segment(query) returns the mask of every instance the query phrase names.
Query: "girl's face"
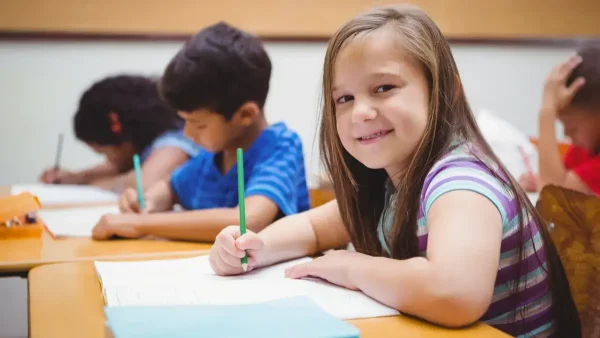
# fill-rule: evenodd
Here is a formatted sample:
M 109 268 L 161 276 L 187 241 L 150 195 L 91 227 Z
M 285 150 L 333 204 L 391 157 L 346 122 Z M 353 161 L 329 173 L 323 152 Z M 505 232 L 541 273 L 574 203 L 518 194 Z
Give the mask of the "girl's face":
M 425 74 L 417 63 L 405 54 L 397 42 L 398 37 L 389 29 L 384 28 L 353 39 L 340 51 L 334 64 L 332 95 L 335 107 L 338 134 L 344 147 L 350 154 L 364 165 L 372 169 L 384 168 L 396 185 L 400 176 L 406 169 L 417 146 L 425 132 L 427 122 L 429 98 L 429 91 Z

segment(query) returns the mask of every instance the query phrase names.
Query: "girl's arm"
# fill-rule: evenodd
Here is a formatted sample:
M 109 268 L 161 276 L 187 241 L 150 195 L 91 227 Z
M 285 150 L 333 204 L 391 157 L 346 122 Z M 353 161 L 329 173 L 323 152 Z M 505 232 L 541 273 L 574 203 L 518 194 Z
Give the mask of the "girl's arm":
M 294 258 L 313 255 L 318 252 L 340 247 L 348 244 L 350 239 L 341 219 L 337 201 L 333 200 L 319 207 L 294 215 L 286 217 L 270 225 L 258 234 L 263 240 L 265 244 L 263 257 L 263 261 L 257 262 L 261 267 Z
M 189 159 L 189 155 L 177 147 L 161 147 L 150 154 L 143 164 L 141 169 L 142 173 L 142 181 L 144 190 L 146 190 L 162 180 L 168 178 L 171 172 Z M 92 180 L 90 184 L 109 190 L 114 191 L 119 193 L 128 188 L 132 188 L 136 187 L 136 179 L 134 170 L 130 170 L 124 173 Z
M 445 193 L 435 201 L 429 211 L 427 222 L 429 231 L 426 257 L 419 257 L 403 260 L 369 256 L 348 251 L 335 251 L 311 262 L 294 267 L 288 271 L 288 276 L 295 278 L 314 276 L 322 278 L 351 289 L 357 289 L 382 303 L 406 313 L 446 326 L 457 327 L 477 321 L 485 312 L 491 303 L 499 262 L 502 233 L 502 223 L 499 211 L 486 197 L 470 191 L 462 190 Z
M 54 168 L 49 168 L 44 171 L 39 179 L 44 183 L 49 184 L 88 184 L 93 180 L 99 179 L 104 177 L 117 175 L 118 171 L 108 162 L 104 162 L 102 163 L 87 169 L 79 171 L 70 171 Z
M 81 183 L 88 184 L 93 181 L 104 177 L 111 176 L 118 174 L 117 170 L 111 163 L 107 162 L 102 163 L 88 169 L 82 171 L 74 173 L 81 178 Z

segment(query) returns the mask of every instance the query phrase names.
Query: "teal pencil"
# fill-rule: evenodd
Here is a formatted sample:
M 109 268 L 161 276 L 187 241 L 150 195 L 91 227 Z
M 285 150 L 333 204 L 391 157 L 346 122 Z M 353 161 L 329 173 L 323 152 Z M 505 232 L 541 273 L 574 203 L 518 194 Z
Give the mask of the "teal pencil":
M 140 211 L 144 210 L 145 208 L 145 202 L 143 192 L 141 169 L 140 159 L 138 154 L 133 155 L 133 163 L 135 172 L 138 197 L 138 201 L 140 206 Z
M 243 153 L 242 149 L 238 147 L 237 152 L 237 162 L 238 184 L 239 213 L 240 223 L 240 231 L 241 235 L 246 233 L 245 205 L 244 196 L 245 198 L 244 176 Z M 247 263 L 247 254 L 241 259 L 242 267 L 243 271 L 246 272 L 248 264 Z

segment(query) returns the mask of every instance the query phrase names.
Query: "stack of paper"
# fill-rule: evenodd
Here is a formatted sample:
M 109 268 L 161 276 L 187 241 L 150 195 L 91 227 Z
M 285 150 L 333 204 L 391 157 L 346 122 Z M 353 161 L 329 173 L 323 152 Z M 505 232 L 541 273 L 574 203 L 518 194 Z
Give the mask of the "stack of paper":
M 113 192 L 91 186 L 75 185 L 63 185 L 41 184 L 32 184 L 28 185 L 13 185 L 11 191 L 11 195 L 16 195 L 26 191 L 37 196 L 41 204 L 74 204 L 107 203 L 116 203 L 118 200 L 118 195 Z
M 119 208 L 116 206 L 101 206 L 97 207 L 87 207 L 63 209 L 51 210 L 42 210 L 37 213 L 48 230 L 56 237 L 91 237 L 93 229 L 103 215 L 119 213 Z
M 311 260 L 306 258 L 279 264 L 239 276 L 222 277 L 215 274 L 210 267 L 207 255 L 193 258 L 136 262 L 95 262 L 96 270 L 101 281 L 107 306 L 156 306 L 179 305 L 233 305 L 254 304 L 297 296 L 303 296 L 310 299 L 328 313 L 340 319 L 364 318 L 395 315 L 399 312 L 382 304 L 360 292 L 349 290 L 320 280 L 312 279 L 297 280 L 285 278 L 284 274 L 285 268 Z

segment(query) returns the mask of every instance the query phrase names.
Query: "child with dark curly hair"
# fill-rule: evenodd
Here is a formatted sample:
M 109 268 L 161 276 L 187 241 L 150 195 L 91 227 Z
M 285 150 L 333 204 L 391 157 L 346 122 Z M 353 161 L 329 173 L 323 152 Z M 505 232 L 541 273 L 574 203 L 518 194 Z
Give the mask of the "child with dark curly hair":
M 155 79 L 132 75 L 117 75 L 100 80 L 87 89 L 80 99 L 78 109 L 74 117 L 74 129 L 76 137 L 97 152 L 104 155 L 106 159 L 103 163 L 81 171 L 70 171 L 59 168 L 47 168 L 40 177 L 43 183 L 66 184 L 88 184 L 118 192 L 135 185 L 132 158 L 137 152 L 141 157 L 143 182 L 146 187 L 152 186 L 156 182 L 169 176 L 171 172 L 199 152 L 199 146 L 183 135 L 183 120 L 160 97 Z

